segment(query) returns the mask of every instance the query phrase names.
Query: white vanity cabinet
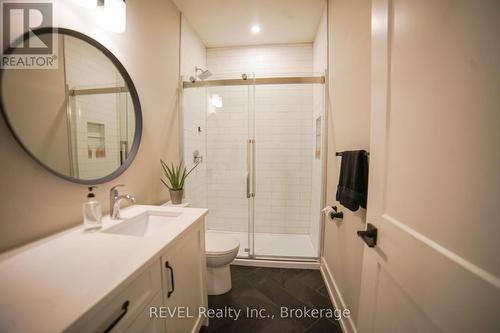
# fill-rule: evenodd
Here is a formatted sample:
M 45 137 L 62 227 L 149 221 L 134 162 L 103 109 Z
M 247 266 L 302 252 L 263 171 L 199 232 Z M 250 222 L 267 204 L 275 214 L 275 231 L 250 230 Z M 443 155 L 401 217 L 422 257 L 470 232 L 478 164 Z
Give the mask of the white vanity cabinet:
M 205 318 L 198 315 L 199 307 L 207 307 L 206 272 L 204 224 L 200 222 L 195 224 L 192 228 L 179 237 L 161 256 L 161 267 L 162 289 L 154 298 L 152 302 L 141 312 L 124 332 L 128 333 L 197 333 Z M 150 307 L 164 308 L 163 312 L 158 310 L 158 314 L 166 315 L 167 319 L 150 318 Z
M 78 227 L 0 255 L 0 333 L 54 333 L 58 332 L 73 333 L 197 333 L 201 325 L 206 323 L 206 318 L 197 316 L 199 308 L 207 306 L 204 220 L 209 210 L 201 208 L 186 208 L 140 205 L 134 205 L 122 210 L 122 220 L 114 220 L 107 216 L 103 217 L 103 226 L 101 230 L 90 233 Z
M 107 332 L 116 333 L 120 332 L 135 333 L 197 333 L 203 323 L 204 318 L 198 316 L 199 307 L 207 307 L 205 244 L 204 243 L 204 221 L 202 217 L 182 233 L 166 247 L 146 270 L 118 291 L 112 292 L 113 296 L 97 305 L 67 330 L 67 332 L 91 332 L 100 333 Z M 150 307 L 158 308 L 154 312 L 162 317 L 151 316 Z
M 163 295 L 161 291 L 156 294 L 156 295 L 152 301 L 146 307 L 134 320 L 130 326 L 124 331 L 127 333 L 166 333 L 165 320 L 160 318 L 150 318 L 150 307 L 154 307 L 158 308 L 164 305 L 162 299 Z
M 199 308 L 207 306 L 206 276 L 205 243 L 204 227 L 203 223 L 197 223 L 186 233 L 168 249 L 161 256 L 163 279 L 163 288 L 164 304 L 171 312 L 166 314 L 171 317 L 166 319 L 166 327 L 167 333 L 197 333 L 205 318 L 198 316 Z
M 149 305 L 156 295 L 161 293 L 161 279 L 160 260 L 155 260 L 144 272 L 123 286 L 114 291 L 104 300 L 99 304 L 91 309 L 79 320 L 72 325 L 66 332 L 123 332 L 134 322 L 136 317 L 149 309 Z

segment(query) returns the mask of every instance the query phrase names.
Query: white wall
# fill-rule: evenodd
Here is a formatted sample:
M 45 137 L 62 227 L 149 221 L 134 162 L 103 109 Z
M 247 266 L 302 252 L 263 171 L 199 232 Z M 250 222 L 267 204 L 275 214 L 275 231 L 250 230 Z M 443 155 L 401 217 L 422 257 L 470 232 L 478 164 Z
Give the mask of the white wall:
M 311 213 L 312 131 L 313 91 L 311 85 L 287 85 L 255 86 L 255 115 L 256 169 L 255 232 L 309 234 Z M 253 87 L 220 87 L 210 89 L 210 93 L 217 93 L 223 97 L 223 108 L 208 116 L 207 123 L 208 187 L 209 205 L 211 212 L 208 222 L 210 227 L 218 230 L 247 231 L 246 166 L 246 142 L 249 125 L 248 120 L 248 100 L 252 99 Z M 313 69 L 313 44 L 290 44 L 285 45 L 215 48 L 207 50 L 207 66 L 212 72 L 238 75 L 244 72 L 255 72 L 256 76 L 273 75 L 311 74 Z
M 313 116 L 311 121 L 313 130 L 312 140 L 313 146 L 313 151 L 311 152 L 312 160 L 311 201 L 311 210 L 310 235 L 313 246 L 318 251 L 320 242 L 321 232 L 320 227 L 322 203 L 323 182 L 322 175 L 322 168 L 323 162 L 326 157 L 326 152 L 324 149 L 323 138 L 326 132 L 325 119 L 325 85 L 314 84 L 313 87 Z M 325 73 L 328 65 L 327 57 L 328 53 L 327 26 L 327 7 L 326 4 L 321 18 L 313 45 L 313 71 L 316 73 Z M 316 154 L 316 136 L 320 134 L 320 155 L 318 160 Z M 321 121 L 321 133 L 316 132 L 316 122 L 319 117 Z
M 193 152 L 197 150 L 204 159 L 189 176 L 185 185 L 185 199 L 190 202 L 192 207 L 207 207 L 206 178 L 206 134 L 207 97 L 205 88 L 192 88 L 183 90 L 182 110 L 183 116 L 183 139 L 184 163 L 189 169 L 194 165 L 193 158 Z M 188 81 L 190 76 L 196 76 L 195 67 L 206 68 L 206 50 L 204 45 L 190 25 L 186 18 L 182 15 L 181 36 L 181 57 L 180 61 L 181 75 L 183 81 Z M 197 131 L 199 126 L 202 132 Z
M 356 236 L 356 231 L 365 229 L 366 210 L 361 208 L 354 213 L 337 203 L 335 197 L 340 168 L 340 158 L 335 156 L 336 151 L 359 149 L 369 150 L 370 120 L 370 64 L 371 26 L 371 0 L 329 0 L 328 5 L 329 61 L 328 124 L 327 196 L 326 203 L 330 205 L 337 204 L 344 213 L 343 221 L 332 221 L 326 218 L 325 225 L 323 259 L 345 303 L 340 305 L 350 309 L 352 320 L 356 319 L 358 314 L 363 254 L 363 242 Z

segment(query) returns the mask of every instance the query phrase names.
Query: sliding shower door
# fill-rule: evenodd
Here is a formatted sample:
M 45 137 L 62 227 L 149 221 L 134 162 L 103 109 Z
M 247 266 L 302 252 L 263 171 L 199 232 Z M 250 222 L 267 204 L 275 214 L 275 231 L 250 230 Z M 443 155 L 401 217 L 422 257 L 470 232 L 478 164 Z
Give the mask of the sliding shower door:
M 226 233 L 240 240 L 239 258 L 253 256 L 254 190 L 253 158 L 252 149 L 254 142 L 254 86 L 248 77 L 249 85 L 217 86 L 205 87 L 208 106 L 206 117 L 206 156 L 205 160 L 207 189 L 207 206 L 210 212 L 207 220 L 208 232 Z
M 227 234 L 240 240 L 239 258 L 316 260 L 319 256 L 322 218 L 320 212 L 323 204 L 324 124 L 324 77 L 318 74 L 309 76 L 254 77 L 248 74 L 234 75 L 216 75 L 205 81 L 184 81 L 183 111 L 184 115 L 184 153 L 187 166 L 202 161 L 190 178 L 186 187 L 187 200 L 195 207 L 206 207 L 210 210 L 207 219 L 207 233 Z
M 306 84 L 274 84 L 256 85 L 255 100 L 256 128 L 255 141 L 256 183 L 254 241 L 256 257 L 293 258 L 315 258 L 319 256 L 322 194 L 322 140 L 323 112 L 324 108 L 323 83 L 308 83 Z

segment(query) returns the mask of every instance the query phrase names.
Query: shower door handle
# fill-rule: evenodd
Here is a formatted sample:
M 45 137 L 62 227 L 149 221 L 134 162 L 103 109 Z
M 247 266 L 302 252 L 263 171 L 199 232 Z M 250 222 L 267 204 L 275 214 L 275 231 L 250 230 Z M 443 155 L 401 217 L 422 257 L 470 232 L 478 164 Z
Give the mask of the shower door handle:
M 248 171 L 247 173 L 246 180 L 246 184 L 247 198 L 250 198 L 251 197 L 250 188 L 249 189 L 250 185 L 250 180 L 249 176 L 250 178 Z
M 255 160 L 254 156 L 255 152 L 255 148 L 254 145 L 255 141 L 251 139 L 247 139 L 247 175 L 246 182 L 247 194 L 247 198 L 250 198 L 255 196 L 255 179 L 254 175 L 255 171 L 254 172 L 255 166 Z
M 251 178 L 252 182 L 251 185 L 252 189 L 251 193 L 252 197 L 255 197 L 256 193 L 256 182 L 255 177 L 256 179 L 255 172 L 256 172 L 255 169 L 255 145 L 256 143 L 254 138 L 251 142 L 252 152 L 251 150 L 252 158 L 252 169 Z
M 250 140 L 247 140 L 247 169 L 246 182 L 246 186 L 247 198 L 249 198 L 251 197 L 250 188 L 250 149 Z

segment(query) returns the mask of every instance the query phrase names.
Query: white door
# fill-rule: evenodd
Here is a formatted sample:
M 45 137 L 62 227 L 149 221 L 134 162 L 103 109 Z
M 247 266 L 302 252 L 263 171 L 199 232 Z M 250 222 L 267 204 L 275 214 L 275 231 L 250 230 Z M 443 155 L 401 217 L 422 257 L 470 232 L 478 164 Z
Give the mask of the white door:
M 372 0 L 372 74 L 370 179 L 367 220 L 378 228 L 377 246 L 371 248 L 365 245 L 358 332 L 418 332 L 500 332 L 500 218 L 498 212 L 500 196 L 500 1 L 406 0 Z

